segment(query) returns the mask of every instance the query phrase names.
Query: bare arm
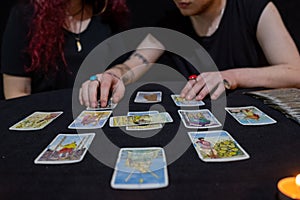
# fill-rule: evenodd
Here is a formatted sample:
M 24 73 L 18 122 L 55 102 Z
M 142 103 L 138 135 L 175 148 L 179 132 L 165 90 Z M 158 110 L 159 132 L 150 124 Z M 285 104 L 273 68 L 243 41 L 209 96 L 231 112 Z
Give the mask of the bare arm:
M 164 46 L 150 34 L 140 43 L 135 52 L 131 55 L 129 59 L 122 64 L 117 65 L 100 74 L 96 74 L 98 81 L 91 81 L 89 80 L 83 83 L 79 93 L 79 99 L 81 104 L 87 106 L 95 107 L 97 104 L 97 93 L 99 88 L 101 107 L 105 107 L 107 103 L 110 91 L 112 91 L 112 97 L 114 102 L 119 102 L 123 96 L 125 91 L 125 85 L 134 82 L 140 78 L 143 74 L 147 72 L 151 65 L 151 63 L 154 63 L 164 51 Z
M 211 72 L 203 73 L 197 77 L 197 81 L 193 80 L 188 82 L 182 91 L 181 96 L 190 99 L 195 97 L 199 100 L 203 99 L 208 94 L 212 91 L 214 91 L 211 95 L 211 99 L 216 99 L 225 91 L 223 83 L 223 79 L 226 79 L 229 83 L 231 89 L 235 89 L 238 87 L 244 88 L 261 87 L 273 88 L 294 87 L 300 88 L 300 80 L 299 76 L 300 72 L 300 56 L 295 44 L 284 25 L 279 13 L 273 3 L 269 3 L 264 10 L 259 20 L 258 24 L 256 37 L 262 48 L 267 59 L 271 66 L 267 66 L 258 68 L 241 68 L 231 69 L 219 72 Z
M 230 81 L 233 76 L 232 85 L 233 89 L 237 87 L 266 87 L 270 88 L 291 87 L 296 87 L 300 88 L 300 80 L 299 76 L 300 72 L 300 57 L 297 48 L 290 35 L 285 27 L 277 9 L 276 8 L 273 3 L 269 3 L 264 10 L 260 18 L 257 31 L 257 38 L 270 65 L 262 68 L 256 68 L 234 69 L 222 72 L 222 75 L 227 76 Z
M 26 77 L 10 76 L 12 75 L 3 74 L 3 81 L 4 93 L 5 99 L 9 99 L 23 96 L 30 95 L 31 93 L 31 79 Z

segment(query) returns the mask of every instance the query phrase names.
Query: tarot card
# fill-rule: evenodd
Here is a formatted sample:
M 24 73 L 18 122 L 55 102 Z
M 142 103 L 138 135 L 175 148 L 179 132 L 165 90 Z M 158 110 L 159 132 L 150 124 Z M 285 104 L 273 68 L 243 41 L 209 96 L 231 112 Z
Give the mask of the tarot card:
M 80 162 L 84 157 L 95 135 L 95 133 L 86 133 L 82 134 L 60 134 L 56 136 L 54 140 L 50 143 L 40 155 L 35 159 L 34 163 L 37 164 L 64 164 Z
M 123 148 L 120 150 L 111 182 L 111 186 L 116 189 L 149 189 L 160 188 L 168 186 L 168 182 L 167 165 L 165 155 L 163 148 L 155 147 L 148 148 Z
M 162 124 L 148 124 L 144 125 L 128 126 L 126 126 L 126 130 L 133 131 L 138 130 L 136 131 L 141 130 L 151 130 L 158 129 L 162 128 Z M 127 116 L 139 116 L 144 115 L 157 114 L 160 112 L 156 111 L 146 111 L 142 112 L 128 112 Z
M 206 104 L 202 101 L 192 100 L 187 100 L 184 98 L 180 97 L 180 95 L 171 95 L 171 97 L 176 105 L 179 106 L 191 107 L 192 106 L 202 106 Z
M 134 101 L 136 103 L 152 103 L 161 102 L 162 100 L 162 93 L 161 91 L 157 91 L 149 92 L 139 91 L 137 94 L 137 95 Z
M 227 131 L 221 130 L 217 130 L 219 131 L 187 132 L 197 153 L 200 159 L 205 162 L 222 162 L 242 160 L 250 158 L 248 154 L 232 137 Z
M 35 112 L 33 113 L 24 119 L 9 128 L 9 130 L 17 130 L 24 131 L 29 130 L 27 131 L 34 130 L 38 130 L 42 129 L 46 126 L 63 113 L 64 112 Z
M 253 106 L 249 106 L 245 107 L 232 107 L 230 108 L 228 107 L 224 109 L 237 120 L 240 124 L 245 125 L 263 125 L 272 124 L 276 123 L 276 121 L 261 111 L 257 108 Z
M 178 112 L 184 124 L 187 128 L 195 128 L 200 129 L 209 128 L 213 128 L 221 126 L 221 124 L 211 112 L 207 109 L 202 109 L 200 110 L 178 110 Z
M 113 111 L 82 111 L 79 116 L 70 124 L 68 128 L 71 129 L 93 129 L 102 128 L 105 124 L 112 112 Z
M 159 124 L 164 123 L 168 123 L 173 122 L 173 120 L 169 113 L 165 112 L 161 112 L 163 113 L 152 114 L 146 115 L 145 114 L 141 115 L 125 116 L 121 116 L 111 117 L 110 120 L 109 125 L 112 127 L 131 126 L 140 125 Z
M 101 107 L 100 102 L 99 100 L 98 103 L 96 107 L 95 108 L 87 107 L 86 110 L 93 110 L 97 111 L 102 110 L 113 110 L 117 105 L 117 103 L 113 103 L 111 99 L 107 102 L 107 106 L 105 107 Z

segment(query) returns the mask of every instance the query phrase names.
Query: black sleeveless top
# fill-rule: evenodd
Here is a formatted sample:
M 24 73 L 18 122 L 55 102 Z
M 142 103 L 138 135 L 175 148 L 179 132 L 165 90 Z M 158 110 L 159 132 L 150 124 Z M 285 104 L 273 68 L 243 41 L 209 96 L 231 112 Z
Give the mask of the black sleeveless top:
M 182 16 L 179 12 L 170 13 L 167 18 L 163 20 L 160 24 L 161 27 L 172 29 L 187 35 L 197 41 L 209 54 L 219 69 L 222 70 L 245 67 L 259 67 L 268 65 L 266 58 L 257 40 L 256 35 L 258 22 L 263 11 L 266 6 L 271 0 L 227 0 L 226 6 L 218 28 L 211 36 L 205 37 L 201 37 L 194 31 L 193 26 L 189 17 Z M 193 68 L 184 62 L 185 70 L 177 69 L 186 76 L 187 76 L 196 72 Z M 175 59 L 178 65 L 178 59 Z

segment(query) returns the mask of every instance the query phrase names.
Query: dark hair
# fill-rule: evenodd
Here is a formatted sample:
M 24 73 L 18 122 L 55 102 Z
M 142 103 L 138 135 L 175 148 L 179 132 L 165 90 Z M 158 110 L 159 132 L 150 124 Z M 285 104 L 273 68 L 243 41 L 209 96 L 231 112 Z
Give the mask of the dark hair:
M 57 61 L 62 61 L 66 67 L 67 65 L 64 54 L 64 47 L 65 41 L 63 28 L 65 21 L 67 4 L 69 0 L 30 0 L 30 4 L 33 4 L 34 11 L 30 26 L 29 36 L 29 44 L 26 51 L 29 55 L 30 61 L 30 66 L 26 66 L 26 71 L 28 72 L 39 71 L 48 72 L 51 68 L 54 72 L 58 70 Z M 127 0 L 82 0 L 86 4 L 92 5 L 94 15 L 101 14 L 104 18 L 108 20 L 117 27 L 124 27 L 125 21 L 123 21 L 124 15 L 128 13 L 128 10 L 125 1 Z M 106 10 L 102 13 L 101 12 L 106 5 Z

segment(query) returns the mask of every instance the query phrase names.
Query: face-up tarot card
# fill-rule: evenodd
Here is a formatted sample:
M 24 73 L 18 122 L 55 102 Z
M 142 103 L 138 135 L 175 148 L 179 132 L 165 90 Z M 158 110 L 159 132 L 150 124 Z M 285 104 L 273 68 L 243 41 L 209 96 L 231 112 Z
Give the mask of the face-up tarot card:
M 152 147 L 148 148 L 122 148 L 119 153 L 114 172 L 112 177 L 111 184 L 112 187 L 118 189 L 150 189 L 166 187 L 168 183 L 167 165 L 164 150 L 158 147 Z
M 132 131 L 145 130 L 151 130 L 158 129 L 162 128 L 162 124 L 148 124 L 144 125 L 128 126 L 126 126 L 126 130 Z M 128 115 L 126 116 L 139 116 L 146 115 L 157 114 L 160 112 L 156 111 L 144 111 L 142 112 L 128 112 Z
M 68 128 L 73 129 L 93 129 L 102 128 L 105 124 L 112 112 L 113 111 L 83 111 L 69 126 Z
M 23 131 L 38 130 L 42 129 L 49 124 L 55 119 L 63 113 L 64 112 L 35 112 L 33 113 L 24 119 L 9 128 L 9 130 L 18 130 Z
M 206 162 L 222 162 L 242 160 L 247 159 L 250 157 L 246 151 L 235 141 L 229 133 L 223 130 L 218 130 L 220 131 L 187 132 L 197 153 L 200 159 Z
M 208 128 L 213 128 L 221 126 L 221 124 L 211 112 L 207 109 L 202 109 L 200 110 L 178 110 L 178 112 L 184 124 L 187 128 L 195 128 L 199 129 Z
M 198 106 L 202 106 L 206 104 L 202 101 L 192 100 L 187 100 L 184 98 L 180 97 L 180 95 L 171 95 L 171 97 L 176 105 L 178 106 L 187 107 Z
M 139 91 L 137 94 L 137 95 L 134 101 L 136 103 L 152 103 L 161 102 L 162 100 L 162 93 L 161 91 L 157 91 L 149 92 Z
M 109 124 L 112 128 L 113 127 L 129 126 L 142 125 L 157 124 L 168 123 L 173 122 L 173 120 L 169 113 L 165 112 L 161 112 L 161 113 L 145 115 L 146 114 L 141 115 L 125 116 L 121 116 L 111 117 L 110 120 Z
M 261 111 L 257 108 L 253 106 L 249 106 L 245 107 L 234 107 L 228 108 L 230 107 L 225 108 L 226 111 L 237 120 L 240 124 L 245 125 L 263 125 L 272 124 L 276 123 L 276 121 Z
M 35 160 L 34 163 L 37 164 L 64 164 L 80 162 L 82 160 L 86 153 L 95 135 L 95 133 L 86 133 L 82 134 L 60 134 L 55 137 L 55 138 L 45 149 Z

